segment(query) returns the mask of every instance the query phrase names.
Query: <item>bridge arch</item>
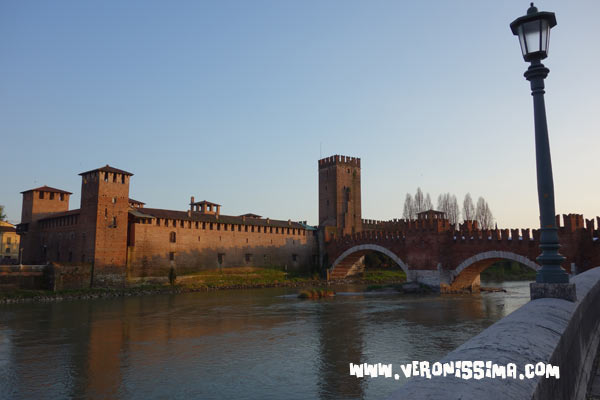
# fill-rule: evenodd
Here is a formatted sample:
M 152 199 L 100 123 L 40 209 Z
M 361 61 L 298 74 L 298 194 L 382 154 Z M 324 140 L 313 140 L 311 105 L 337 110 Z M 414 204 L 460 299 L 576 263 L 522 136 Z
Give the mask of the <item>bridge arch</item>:
M 515 261 L 523 265 L 536 271 L 542 267 L 527 257 L 515 253 L 504 251 L 487 251 L 475 255 L 466 259 L 457 266 L 453 273 L 453 280 L 448 290 L 451 291 L 473 290 L 475 286 L 479 286 L 479 274 L 497 261 L 506 260 Z
M 336 258 L 329 270 L 332 275 L 337 267 L 342 268 L 343 264 L 347 269 L 357 261 L 362 256 L 371 251 L 381 252 L 390 258 L 398 265 L 399 265 L 408 277 L 408 267 L 395 253 L 384 247 L 373 244 L 362 244 L 351 247 Z

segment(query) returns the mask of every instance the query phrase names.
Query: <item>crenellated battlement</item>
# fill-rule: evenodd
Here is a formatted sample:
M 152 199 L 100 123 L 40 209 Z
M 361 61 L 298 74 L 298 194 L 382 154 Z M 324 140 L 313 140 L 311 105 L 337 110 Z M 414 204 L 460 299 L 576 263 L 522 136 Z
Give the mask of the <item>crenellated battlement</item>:
M 341 155 L 335 155 L 318 160 L 319 169 L 329 167 L 335 165 L 350 165 L 360 167 L 360 158 Z

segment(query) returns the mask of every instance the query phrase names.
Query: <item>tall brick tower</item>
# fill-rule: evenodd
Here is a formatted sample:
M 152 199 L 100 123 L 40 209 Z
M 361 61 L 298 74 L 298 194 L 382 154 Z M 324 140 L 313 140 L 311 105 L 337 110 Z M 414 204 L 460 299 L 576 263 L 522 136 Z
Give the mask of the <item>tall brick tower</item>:
M 326 240 L 336 237 L 362 231 L 361 206 L 360 165 L 360 158 L 335 155 L 319 160 L 319 226 L 324 227 Z
M 129 185 L 132 173 L 107 166 L 81 173 L 82 179 L 81 202 L 81 221 L 83 234 L 87 237 L 83 250 L 86 255 L 86 260 L 94 262 L 95 275 L 110 274 L 124 274 L 127 258 L 127 244 Z

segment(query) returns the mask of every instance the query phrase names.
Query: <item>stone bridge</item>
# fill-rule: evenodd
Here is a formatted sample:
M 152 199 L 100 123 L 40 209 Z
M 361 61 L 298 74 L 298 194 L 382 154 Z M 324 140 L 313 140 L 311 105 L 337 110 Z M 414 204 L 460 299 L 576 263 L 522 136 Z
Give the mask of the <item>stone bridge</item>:
M 512 260 L 535 270 L 539 268 L 535 258 L 540 254 L 539 243 L 539 231 L 526 229 L 504 229 L 482 230 L 471 224 L 460 224 L 460 230 L 446 229 L 447 221 L 437 221 L 412 225 L 403 222 L 404 230 L 392 231 L 381 229 L 374 229 L 378 224 L 367 221 L 363 225 L 369 230 L 329 240 L 325 246 L 330 265 L 329 278 L 338 279 L 347 276 L 366 253 L 374 251 L 385 254 L 404 270 L 409 281 L 416 281 L 433 286 L 439 286 L 443 292 L 477 291 L 479 287 L 479 274 L 496 262 L 502 260 Z M 581 272 L 600 264 L 600 245 L 597 241 L 598 231 L 594 229 L 594 220 L 587 220 L 584 228 L 583 216 L 574 214 L 563 215 L 564 222 L 562 226 L 558 215 L 557 220 L 561 247 L 560 251 L 566 259 L 562 267 L 569 273 Z M 390 224 L 381 224 L 383 229 Z

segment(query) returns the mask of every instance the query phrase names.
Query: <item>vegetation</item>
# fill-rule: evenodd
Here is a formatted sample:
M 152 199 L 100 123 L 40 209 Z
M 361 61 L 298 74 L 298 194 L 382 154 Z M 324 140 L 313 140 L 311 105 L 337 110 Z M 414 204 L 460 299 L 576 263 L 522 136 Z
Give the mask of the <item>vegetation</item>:
M 279 269 L 269 268 L 245 267 L 229 268 L 217 270 L 207 270 L 196 273 L 183 276 L 178 279 L 178 286 L 186 288 L 217 288 L 240 287 L 283 286 L 287 284 L 294 284 L 314 281 L 315 277 L 294 273 L 289 273 Z
M 513 261 L 501 261 L 494 264 L 480 274 L 482 280 L 496 281 L 515 280 L 535 280 L 536 275 L 536 271 L 523 265 Z
M 399 282 L 406 282 L 406 275 L 403 270 L 399 269 L 378 269 L 372 270 L 366 269 L 363 275 L 362 280 L 368 283 L 378 284 L 382 283 Z
M 5 210 L 5 206 L 4 205 L 0 205 L 0 221 L 5 221 L 7 217 L 4 211 Z

